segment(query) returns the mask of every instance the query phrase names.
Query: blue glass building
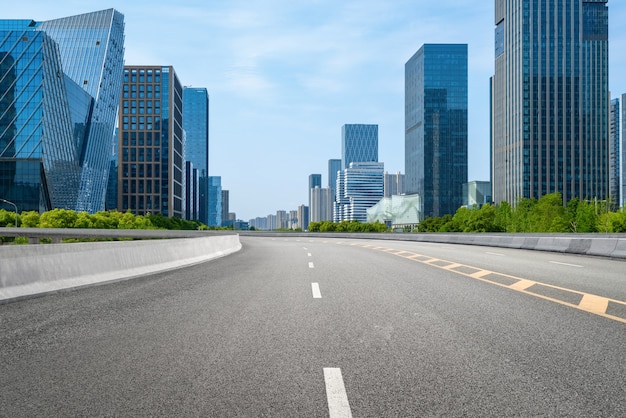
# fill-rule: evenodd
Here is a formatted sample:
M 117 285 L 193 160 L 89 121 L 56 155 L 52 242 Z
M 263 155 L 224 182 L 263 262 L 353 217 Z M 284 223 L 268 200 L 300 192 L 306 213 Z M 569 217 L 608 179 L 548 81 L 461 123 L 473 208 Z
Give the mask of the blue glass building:
M 218 227 L 222 227 L 222 195 L 221 176 L 209 176 L 208 181 L 209 199 L 208 197 L 209 209 L 208 213 L 209 217 L 207 226 Z
M 466 44 L 424 44 L 405 65 L 405 194 L 420 194 L 421 214 L 425 217 L 437 217 L 447 214 L 454 214 L 463 202 L 463 184 L 467 182 L 468 156 L 468 51 Z
M 575 197 L 582 199 L 607 199 L 609 192 L 609 131 L 608 48 L 608 15 L 607 0 L 495 0 L 495 74 L 492 79 L 492 141 L 492 182 L 494 203 L 506 201 L 514 205 L 520 198 L 539 198 L 548 193 L 561 192 L 565 203 Z
M 347 124 L 342 126 L 342 152 L 341 169 L 349 168 L 351 162 L 378 162 L 378 125 L 358 124 Z
M 193 167 L 198 171 L 199 180 L 202 186 L 197 187 L 199 191 L 197 219 L 208 225 L 208 187 L 209 165 L 209 96 L 206 88 L 183 87 L 183 127 L 186 133 L 185 146 L 186 155 L 184 159 L 193 163 Z
M 45 211 L 54 208 L 62 208 L 93 212 L 104 209 L 116 113 L 120 95 L 123 60 L 124 26 L 123 15 L 112 9 L 44 22 L 28 20 L 0 20 L 0 168 L 0 195 L 18 205 L 19 210 Z
M 336 189 L 337 174 L 341 169 L 341 159 L 330 159 L 328 162 L 328 187 L 334 190 Z

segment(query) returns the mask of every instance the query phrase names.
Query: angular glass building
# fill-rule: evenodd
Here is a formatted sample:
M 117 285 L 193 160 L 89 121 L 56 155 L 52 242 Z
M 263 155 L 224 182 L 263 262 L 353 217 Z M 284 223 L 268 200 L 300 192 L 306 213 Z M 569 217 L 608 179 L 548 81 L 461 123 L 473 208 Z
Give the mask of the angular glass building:
M 124 46 L 124 16 L 112 9 L 44 22 L 28 20 L 0 20 L 0 161 L 0 196 L 17 204 L 20 211 L 28 210 L 45 211 L 54 208 L 62 208 L 93 212 L 104 209 L 116 114 L 121 87 Z
M 208 187 L 209 165 L 209 96 L 206 88 L 183 87 L 183 126 L 186 135 L 185 142 L 185 160 L 193 163 L 193 167 L 198 171 L 199 183 L 199 193 L 198 202 L 199 210 L 196 219 L 208 225 Z M 188 177 L 187 182 L 192 181 Z M 190 197 L 186 198 L 189 202 Z
M 342 126 L 342 152 L 341 169 L 349 168 L 351 162 L 378 162 L 378 125 L 356 124 L 347 124 Z
M 491 155 L 493 199 L 496 204 L 505 201 L 514 204 L 522 198 L 539 198 L 548 193 L 561 192 L 565 203 L 575 197 L 582 199 L 607 199 L 609 192 L 609 131 L 608 48 L 608 15 L 607 0 L 495 0 L 495 74 L 492 79 L 492 124 Z
M 468 49 L 466 44 L 424 44 L 405 65 L 405 194 L 420 194 L 420 215 L 427 217 L 437 217 L 447 214 L 454 214 L 463 203 L 462 186 L 467 181 L 468 161 Z

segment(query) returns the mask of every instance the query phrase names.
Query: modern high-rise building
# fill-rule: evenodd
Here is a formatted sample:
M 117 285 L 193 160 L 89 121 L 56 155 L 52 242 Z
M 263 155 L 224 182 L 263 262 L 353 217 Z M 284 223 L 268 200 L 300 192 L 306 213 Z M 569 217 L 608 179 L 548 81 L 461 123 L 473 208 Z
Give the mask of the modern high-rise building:
M 349 167 L 339 172 L 338 179 L 338 188 L 336 192 L 334 207 L 333 220 L 336 222 L 356 220 L 360 222 L 367 222 L 367 209 L 372 207 L 378 203 L 384 196 L 384 164 L 376 162 L 352 162 Z
M 342 152 L 341 169 L 349 168 L 351 162 L 378 162 L 378 125 L 364 124 L 346 124 L 342 126 Z
M 333 189 L 327 188 L 321 188 L 318 186 L 310 190 L 311 200 L 310 211 L 310 222 L 333 221 L 333 206 L 334 202 Z
M 621 99 L 622 106 L 621 109 L 621 146 L 620 150 L 621 158 L 621 164 L 622 172 L 621 183 L 620 205 L 622 208 L 626 208 L 626 94 L 622 94 Z
M 621 206 L 621 172 L 620 131 L 621 127 L 620 122 L 620 100 L 617 98 L 610 101 L 610 108 L 609 149 L 609 195 L 613 209 Z
M 160 213 L 164 216 L 185 219 L 185 166 L 184 162 L 185 150 L 182 109 L 182 86 L 172 66 L 125 66 L 121 104 L 119 111 L 119 133 L 118 137 L 119 163 L 118 183 L 120 187 L 118 194 L 118 209 L 141 215 L 155 213 Z
M 337 173 L 341 170 L 341 159 L 330 159 L 328 162 L 328 188 L 335 190 L 336 188 L 337 177 Z
M 495 0 L 495 74 L 492 78 L 492 126 L 491 155 L 493 197 L 495 204 L 504 201 L 514 204 L 522 198 L 539 198 L 548 193 L 561 192 L 565 203 L 575 197 L 582 199 L 607 199 L 609 192 L 609 155 L 608 16 L 607 0 Z
M 300 205 L 297 210 L 298 226 L 303 231 L 308 230 L 309 224 L 309 207 L 305 205 Z
M 222 195 L 221 176 L 208 176 L 208 183 L 209 184 L 208 191 L 208 203 L 209 207 L 208 212 L 209 217 L 207 225 L 213 227 L 221 227 L 223 222 L 222 215 Z
M 317 187 L 321 188 L 322 186 L 322 175 L 320 174 L 311 174 L 310 176 L 309 174 L 308 187 L 308 195 L 309 199 L 308 203 L 310 209 L 312 206 L 312 190 L 316 188 Z M 310 217 L 307 221 L 307 222 L 311 222 L 313 221 Z M 311 212 L 310 210 L 309 215 L 311 215 L 312 211 Z
M 199 182 L 199 198 L 197 219 L 206 224 L 208 223 L 208 184 L 209 168 L 208 164 L 209 160 L 209 97 L 207 88 L 183 87 L 183 128 L 185 131 L 185 160 L 193 163 L 194 168 L 198 170 Z
M 185 161 L 185 220 L 199 220 L 199 211 L 200 183 L 198 170 L 196 169 L 191 161 Z
M 399 195 L 404 194 L 404 180 L 405 176 L 399 172 L 392 174 L 385 172 L 384 177 L 384 197 L 390 197 L 394 195 Z
M 420 194 L 422 207 L 420 213 L 426 217 L 437 217 L 447 214 L 454 214 L 463 203 L 462 186 L 467 181 L 468 161 L 468 49 L 466 44 L 424 44 L 405 65 L 405 194 Z
M 104 210 L 116 115 L 122 83 L 124 44 L 124 16 L 112 9 L 42 22 L 27 20 L 0 20 L 0 195 L 16 204 L 19 210 L 45 211 L 54 208 L 61 208 L 92 212 Z
M 222 190 L 222 220 L 228 220 L 229 218 L 229 212 L 230 208 L 229 207 L 229 190 Z

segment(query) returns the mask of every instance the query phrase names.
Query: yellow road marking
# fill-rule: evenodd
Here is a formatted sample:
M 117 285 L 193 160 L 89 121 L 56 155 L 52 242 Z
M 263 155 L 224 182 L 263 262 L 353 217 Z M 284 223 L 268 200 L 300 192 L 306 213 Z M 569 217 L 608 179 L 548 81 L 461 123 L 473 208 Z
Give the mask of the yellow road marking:
M 626 302 L 612 299 L 579 291 L 560 287 L 514 276 L 483 269 L 476 267 L 400 250 L 383 247 L 372 247 L 368 246 L 363 248 L 378 250 L 437 268 L 445 270 L 488 283 L 503 287 L 529 295 L 587 312 L 620 322 L 626 323 L 626 318 L 619 317 L 612 315 L 606 313 L 610 302 L 620 305 L 626 306 Z M 529 291 L 528 289 L 535 285 L 539 285 L 576 294 L 582 296 L 581 300 L 578 304 L 574 304 L 561 300 Z M 488 274 L 493 274 L 506 277 L 517 280 L 515 283 L 509 285 L 496 282 L 485 278 Z M 467 273 L 453 269 L 464 267 L 478 271 L 471 273 Z M 437 265 L 436 262 L 449 263 L 446 265 Z

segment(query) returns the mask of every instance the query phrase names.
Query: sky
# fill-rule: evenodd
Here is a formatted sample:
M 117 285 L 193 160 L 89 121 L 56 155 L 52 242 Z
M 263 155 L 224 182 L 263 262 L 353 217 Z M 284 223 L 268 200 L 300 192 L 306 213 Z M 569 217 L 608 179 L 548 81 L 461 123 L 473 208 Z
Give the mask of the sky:
M 379 124 L 379 160 L 389 172 L 404 172 L 404 65 L 424 43 L 467 43 L 469 54 L 469 180 L 489 180 L 489 78 L 494 72 L 493 35 L 494 0 L 254 0 L 150 0 L 114 0 L 107 2 L 88 0 L 30 0 L 4 2 L 0 15 L 2 19 L 30 19 L 41 21 L 112 8 L 125 15 L 125 64 L 130 65 L 172 65 L 184 86 L 207 87 L 210 97 L 210 120 L 209 171 L 211 176 L 221 176 L 223 188 L 230 191 L 230 210 L 243 220 L 275 214 L 277 210 L 295 210 L 300 204 L 308 204 L 308 175 L 321 173 L 323 185 L 328 185 L 328 159 L 341 159 L 341 125 L 358 123 Z M 626 0 L 610 0 L 610 88 L 615 98 L 626 91 Z

